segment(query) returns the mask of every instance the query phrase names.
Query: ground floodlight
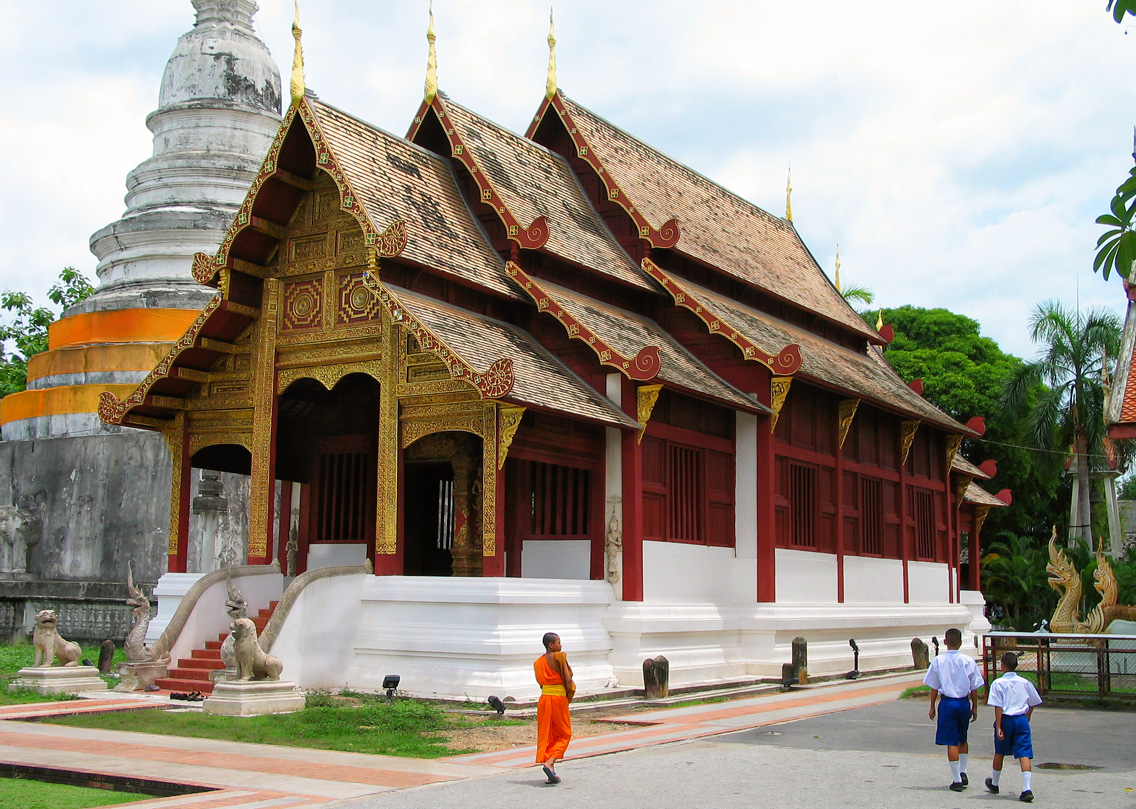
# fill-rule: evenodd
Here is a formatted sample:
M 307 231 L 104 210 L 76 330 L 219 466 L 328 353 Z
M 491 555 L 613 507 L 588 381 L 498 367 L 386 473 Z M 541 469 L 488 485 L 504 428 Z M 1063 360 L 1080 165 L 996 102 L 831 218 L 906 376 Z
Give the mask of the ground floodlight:
M 382 687 L 387 692 L 388 700 L 393 701 L 394 690 L 398 688 L 400 681 L 400 675 L 386 675 L 383 680 Z
M 488 705 L 497 712 L 498 716 L 503 716 L 506 709 L 506 706 L 502 700 L 496 696 L 492 695 L 487 698 Z

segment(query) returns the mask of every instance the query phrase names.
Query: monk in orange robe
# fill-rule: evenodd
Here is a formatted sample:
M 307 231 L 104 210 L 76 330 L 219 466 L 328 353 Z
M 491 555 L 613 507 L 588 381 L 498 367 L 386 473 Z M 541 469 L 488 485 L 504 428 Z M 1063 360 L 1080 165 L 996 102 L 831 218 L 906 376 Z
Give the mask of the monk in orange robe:
M 537 708 L 538 739 L 536 761 L 541 764 L 549 784 L 558 784 L 562 780 L 555 771 L 555 763 L 563 757 L 571 738 L 572 732 L 569 703 L 575 691 L 572 673 L 558 635 L 550 632 L 544 635 L 543 642 L 546 652 L 534 662 L 534 671 L 542 692 Z

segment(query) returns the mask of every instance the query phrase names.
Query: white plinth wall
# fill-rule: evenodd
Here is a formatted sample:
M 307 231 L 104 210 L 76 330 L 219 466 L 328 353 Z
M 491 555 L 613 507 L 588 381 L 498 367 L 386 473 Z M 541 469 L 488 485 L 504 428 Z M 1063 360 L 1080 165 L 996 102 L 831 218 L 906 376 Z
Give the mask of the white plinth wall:
M 948 600 L 950 578 L 946 565 L 908 562 L 910 602 L 903 602 L 903 561 L 858 557 L 843 558 L 845 602 L 837 601 L 837 556 L 790 550 L 778 550 L 777 603 L 756 603 L 756 558 L 738 558 L 732 550 L 645 542 L 644 565 L 648 582 L 675 581 L 674 587 L 647 586 L 643 602 L 619 602 L 608 582 L 543 578 L 459 578 L 352 575 L 315 580 L 300 594 L 270 651 L 284 662 L 285 676 L 305 688 L 350 688 L 379 692 L 385 675 L 400 675 L 400 692 L 425 697 L 483 700 L 490 695 L 531 701 L 538 693 L 531 669 L 545 631 L 559 632 L 570 657 L 580 693 L 600 693 L 615 686 L 642 687 L 642 661 L 661 654 L 669 658 L 672 687 L 780 676 L 782 664 L 790 661 L 793 638 L 806 638 L 811 676 L 839 675 L 853 668 L 852 638 L 858 643 L 861 671 L 911 667 L 911 640 L 917 636 L 926 642 L 955 626 L 967 633 L 967 649 L 985 629 L 980 594 L 965 593 L 960 603 Z

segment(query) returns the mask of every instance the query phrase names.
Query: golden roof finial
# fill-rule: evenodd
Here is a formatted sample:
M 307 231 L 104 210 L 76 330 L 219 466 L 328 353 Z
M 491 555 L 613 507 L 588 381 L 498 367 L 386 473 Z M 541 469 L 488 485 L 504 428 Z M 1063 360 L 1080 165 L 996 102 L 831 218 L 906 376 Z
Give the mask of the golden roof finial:
M 791 182 L 791 165 L 790 163 L 787 176 L 786 199 L 786 215 L 785 217 L 787 221 L 791 222 L 793 221 L 791 204 L 791 193 L 792 189 Z
M 432 103 L 438 94 L 437 63 L 435 44 L 436 38 L 434 31 L 434 21 L 431 1 L 429 8 L 429 24 L 427 34 L 429 46 L 428 62 L 424 97 L 427 104 Z
M 548 71 L 546 85 L 546 97 L 549 101 L 556 95 L 557 87 L 555 49 L 556 41 L 554 30 L 553 13 L 550 7 L 550 25 L 549 34 L 547 40 L 549 47 L 549 56 Z
M 876 329 L 878 333 L 883 328 L 884 324 L 882 316 L 882 307 L 879 312 L 876 324 Z
M 840 265 L 839 242 L 837 242 L 836 247 L 835 272 L 835 286 L 838 292 L 842 294 L 842 291 L 840 279 Z
M 299 17 L 298 0 L 295 0 L 295 15 L 292 27 L 292 33 L 295 40 L 295 46 L 290 88 L 292 105 L 298 105 L 303 98 L 305 93 L 304 65 L 301 42 L 302 30 L 299 23 Z

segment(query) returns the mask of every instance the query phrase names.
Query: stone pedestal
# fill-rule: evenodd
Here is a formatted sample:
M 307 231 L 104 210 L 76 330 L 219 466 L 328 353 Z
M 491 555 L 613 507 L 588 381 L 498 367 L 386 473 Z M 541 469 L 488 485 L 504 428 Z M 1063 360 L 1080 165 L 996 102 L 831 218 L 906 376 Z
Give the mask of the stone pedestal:
M 63 693 L 79 693 L 89 691 L 101 691 L 107 689 L 107 684 L 98 675 L 98 669 L 93 666 L 77 666 L 75 667 L 26 667 L 19 670 L 17 679 L 9 685 L 9 689 L 26 688 L 43 695 Z
M 120 665 L 118 671 L 121 676 L 121 681 L 114 689 L 115 691 L 126 692 L 145 690 L 147 686 L 153 685 L 158 678 L 169 677 L 168 668 L 169 658 L 162 661 L 135 663 L 124 663 Z
M 212 692 L 202 703 L 204 713 L 237 716 L 250 716 L 292 712 L 301 710 L 305 707 L 306 699 L 293 682 L 265 680 L 260 681 L 227 682 L 217 683 Z

